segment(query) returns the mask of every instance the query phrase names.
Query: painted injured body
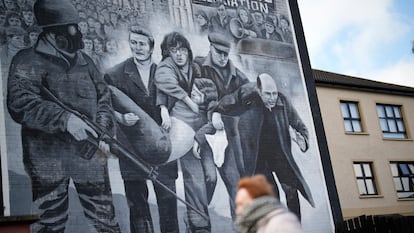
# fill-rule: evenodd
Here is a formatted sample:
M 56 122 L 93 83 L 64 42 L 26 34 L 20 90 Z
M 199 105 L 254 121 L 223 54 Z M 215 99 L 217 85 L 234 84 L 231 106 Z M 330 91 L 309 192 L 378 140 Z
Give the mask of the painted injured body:
M 190 125 L 184 121 L 174 116 L 176 114 L 171 114 L 171 126 L 168 131 L 163 128 L 154 121 L 147 113 L 125 94 L 115 87 L 109 85 L 112 96 L 112 103 L 117 115 L 121 115 L 124 119 L 132 123 L 128 127 L 128 131 L 134 133 L 128 133 L 128 140 L 132 148 L 136 154 L 146 161 L 154 165 L 161 165 L 179 159 L 193 148 L 196 131 L 200 126 L 196 127 Z M 218 141 L 214 135 L 205 135 L 208 142 L 214 145 L 215 148 L 222 148 L 217 151 L 223 151 L 223 153 L 216 153 L 216 155 L 222 154 L 224 157 L 224 151 L 227 145 L 227 141 L 225 135 L 220 135 Z M 185 106 L 178 103 L 177 107 L 175 111 L 180 113 L 181 119 L 184 114 L 187 119 L 194 119 L 197 117 L 191 115 L 191 111 L 186 111 Z M 219 160 L 223 160 L 224 158 L 216 158 Z M 221 141 L 221 143 L 216 142 Z

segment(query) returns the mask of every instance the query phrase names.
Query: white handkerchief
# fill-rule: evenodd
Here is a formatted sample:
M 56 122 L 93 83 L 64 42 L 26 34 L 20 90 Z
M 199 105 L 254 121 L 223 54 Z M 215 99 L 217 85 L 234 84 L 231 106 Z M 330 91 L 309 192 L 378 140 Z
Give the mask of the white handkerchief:
M 211 148 L 213 153 L 214 161 L 217 167 L 221 167 L 224 162 L 225 156 L 225 149 L 227 148 L 228 144 L 228 143 L 226 135 L 225 130 L 217 130 L 215 134 L 212 135 L 206 134 L 206 139 Z

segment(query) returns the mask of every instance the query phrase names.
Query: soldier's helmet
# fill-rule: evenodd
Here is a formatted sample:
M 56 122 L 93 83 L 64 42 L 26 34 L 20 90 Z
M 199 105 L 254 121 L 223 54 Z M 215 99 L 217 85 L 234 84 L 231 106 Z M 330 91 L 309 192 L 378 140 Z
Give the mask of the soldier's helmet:
M 65 25 L 72 24 L 77 24 L 80 20 L 78 13 L 76 9 L 70 0 L 37 0 L 34 6 L 34 13 L 39 26 L 44 27 L 49 27 Z

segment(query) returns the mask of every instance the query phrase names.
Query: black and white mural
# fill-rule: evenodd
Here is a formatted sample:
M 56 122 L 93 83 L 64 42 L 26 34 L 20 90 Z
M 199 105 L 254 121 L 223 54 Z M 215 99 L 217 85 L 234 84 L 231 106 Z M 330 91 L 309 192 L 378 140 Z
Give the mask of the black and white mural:
M 334 223 L 306 85 L 301 66 L 302 59 L 298 51 L 288 0 L 70 0 L 4 0 L 0 10 L 2 97 L 1 106 L 2 120 L 1 155 L 5 213 L 12 215 L 39 214 L 40 220 L 31 227 L 31 232 L 123 232 L 128 233 L 159 232 L 163 233 L 180 232 L 238 232 L 233 223 L 236 217 L 234 199 L 240 177 L 263 173 L 271 183 L 282 202 L 300 218 L 305 232 L 333 232 Z

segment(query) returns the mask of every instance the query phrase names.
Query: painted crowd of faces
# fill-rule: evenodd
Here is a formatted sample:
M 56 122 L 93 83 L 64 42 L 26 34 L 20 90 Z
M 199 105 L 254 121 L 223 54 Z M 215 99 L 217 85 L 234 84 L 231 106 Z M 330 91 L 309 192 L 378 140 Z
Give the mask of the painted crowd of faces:
M 200 34 L 206 34 L 216 31 L 213 21 L 215 17 L 227 18 L 228 23 L 234 19 L 238 21 L 240 25 L 239 31 L 244 31 L 237 35 L 227 27 L 228 33 L 237 39 L 248 38 L 257 38 L 274 40 L 289 43 L 293 43 L 293 39 L 288 18 L 284 15 L 278 15 L 271 13 L 266 14 L 260 11 L 254 11 L 242 6 L 240 6 L 235 10 L 227 8 L 225 5 L 220 5 L 209 11 L 204 9 L 196 10 L 194 19 L 197 29 Z
M 28 47 L 32 46 L 37 40 L 38 35 L 41 33 L 41 28 L 37 26 L 36 20 L 33 12 L 33 8 L 34 0 L 2 0 L 0 7 L 0 46 L 2 46 L 2 50 L 4 50 L 3 47 L 9 46 L 14 51 Z M 10 54 L 7 60 L 9 61 L 16 52 Z
M 122 8 L 118 5 L 112 3 L 112 1 L 99 1 L 73 0 L 72 2 L 77 9 L 80 19 L 78 26 L 83 36 L 84 47 L 83 51 L 92 58 L 100 69 L 111 67 L 114 59 L 109 59 L 116 57 L 119 51 L 118 38 L 112 35 L 118 35 L 118 32 L 126 32 L 129 25 L 136 24 L 141 21 L 142 15 L 139 9 Z M 35 0 L 2 0 L 0 6 L 0 46 L 5 47 L 12 47 L 13 53 L 8 53 L 7 63 L 2 65 L 8 65 L 15 54 L 19 50 L 33 46 L 36 42 L 38 37 L 43 29 L 37 25 L 33 8 Z
M 109 1 L 100 1 L 74 0 L 72 2 L 78 10 L 80 21 L 78 25 L 83 37 L 84 47 L 83 51 L 93 59 L 99 69 L 103 71 L 107 68 L 111 67 L 120 61 L 114 58 L 119 57 L 119 47 L 118 40 L 115 36 L 127 31 L 129 25 L 142 23 L 145 12 L 141 12 L 143 8 L 130 8 L 122 7 Z M 206 34 L 216 31 L 212 22 L 212 17 L 226 17 L 227 23 L 233 19 L 237 19 L 242 28 L 241 30 L 242 37 L 258 38 L 275 40 L 287 43 L 293 43 L 292 33 L 290 29 L 289 21 L 287 17 L 283 15 L 267 14 L 257 11 L 252 11 L 244 7 L 240 7 L 236 9 L 228 9 L 223 5 L 202 9 L 194 11 L 194 21 L 198 34 Z M 33 9 L 34 0 L 2 0 L 0 7 L 0 46 L 5 47 L 12 47 L 13 52 L 6 53 L 8 57 L 4 60 L 3 64 L 8 65 L 15 53 L 21 49 L 33 46 L 42 30 L 37 24 L 34 14 Z M 233 35 L 230 31 L 230 27 L 226 26 L 229 35 Z M 235 41 L 242 38 L 234 37 Z

